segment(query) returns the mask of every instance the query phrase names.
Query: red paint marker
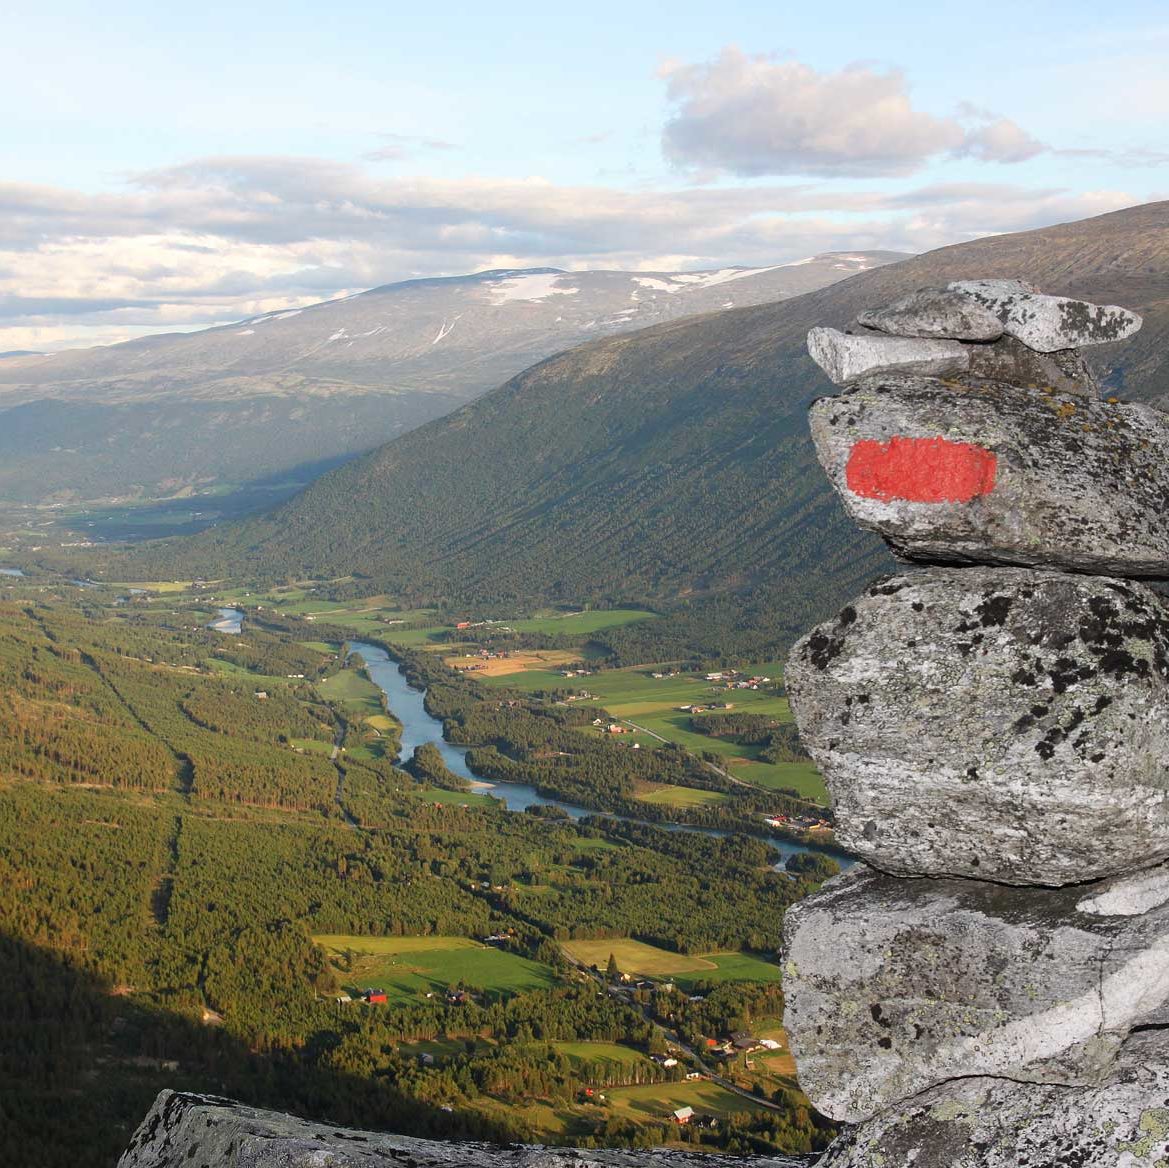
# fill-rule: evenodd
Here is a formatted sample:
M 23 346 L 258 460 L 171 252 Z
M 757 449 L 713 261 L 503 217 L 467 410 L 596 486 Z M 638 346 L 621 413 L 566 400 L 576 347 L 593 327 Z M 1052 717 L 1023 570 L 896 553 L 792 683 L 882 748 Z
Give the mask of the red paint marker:
M 917 438 L 894 436 L 886 442 L 863 440 L 852 447 L 846 467 L 846 482 L 850 491 L 859 496 L 887 502 L 902 501 L 925 503 L 967 503 L 990 492 L 996 483 L 997 455 L 976 444 L 951 441 L 941 437 Z

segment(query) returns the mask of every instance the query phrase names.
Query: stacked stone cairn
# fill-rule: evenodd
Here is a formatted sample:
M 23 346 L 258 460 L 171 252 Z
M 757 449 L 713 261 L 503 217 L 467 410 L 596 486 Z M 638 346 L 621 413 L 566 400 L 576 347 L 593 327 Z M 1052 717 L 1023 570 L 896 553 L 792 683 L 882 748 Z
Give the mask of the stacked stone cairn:
M 859 317 L 853 332 L 813 329 L 809 352 L 843 390 L 811 407 L 811 427 L 819 459 L 853 519 L 883 536 L 907 569 L 879 582 L 795 646 L 786 679 L 802 740 L 826 778 L 834 804 L 838 841 L 863 861 L 788 912 L 784 930 L 787 1020 L 801 1084 L 819 1111 L 850 1126 L 823 1159 L 823 1168 L 1136 1168 L 1169 1165 L 1169 648 L 1169 609 L 1144 580 L 1169 577 L 1169 416 L 1143 405 L 1102 400 L 1079 348 L 1128 338 L 1142 323 L 1131 311 L 1045 295 L 1019 281 L 982 280 L 925 289 Z

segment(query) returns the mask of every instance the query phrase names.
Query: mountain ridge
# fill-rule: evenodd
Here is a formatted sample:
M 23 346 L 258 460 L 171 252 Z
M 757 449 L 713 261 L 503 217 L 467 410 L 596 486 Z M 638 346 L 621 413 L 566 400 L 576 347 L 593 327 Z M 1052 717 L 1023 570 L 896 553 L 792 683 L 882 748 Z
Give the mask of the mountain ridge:
M 171 496 L 177 489 L 198 492 L 346 457 L 370 449 L 493 388 L 537 360 L 594 336 L 623 332 L 651 322 L 793 295 L 895 257 L 898 253 L 829 253 L 791 264 L 694 272 L 565 271 L 550 268 L 496 269 L 471 275 L 408 280 L 314 305 L 265 313 L 195 332 L 159 334 L 103 348 L 7 359 L 0 363 L 0 499 L 27 503 Z M 84 407 L 74 418 L 61 405 Z
M 804 351 L 805 332 L 814 324 L 846 325 L 858 310 L 927 284 L 980 276 L 1023 276 L 1049 291 L 1117 300 L 1146 313 L 1145 330 L 1121 345 L 1103 346 L 1090 354 L 1105 385 L 1144 400 L 1164 401 L 1169 349 L 1169 202 L 1073 224 L 962 244 L 874 270 L 792 300 L 666 323 L 639 332 L 595 341 L 543 361 L 471 404 L 328 474 L 299 496 L 269 514 L 198 537 L 194 545 L 209 569 L 264 565 L 266 573 L 296 577 L 363 576 L 374 586 L 414 599 L 502 607 L 538 602 L 639 600 L 669 606 L 691 597 L 776 589 L 787 596 L 793 629 L 812 612 L 824 611 L 888 563 L 878 542 L 848 525 L 814 458 L 804 416 L 809 403 L 832 388 Z

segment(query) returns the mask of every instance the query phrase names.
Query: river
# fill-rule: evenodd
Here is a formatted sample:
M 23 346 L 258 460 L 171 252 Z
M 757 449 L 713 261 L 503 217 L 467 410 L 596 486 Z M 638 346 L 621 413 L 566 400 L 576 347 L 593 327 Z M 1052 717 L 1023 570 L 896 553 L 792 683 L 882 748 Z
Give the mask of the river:
M 17 578 L 25 576 L 24 572 L 18 568 L 0 568 L 0 575 Z
M 467 765 L 466 756 L 468 748 L 450 744 L 442 737 L 442 723 L 427 712 L 424 703 L 424 692 L 411 686 L 393 658 L 382 647 L 359 641 L 350 641 L 350 650 L 361 655 L 371 679 L 384 693 L 389 710 L 402 725 L 401 752 L 403 760 L 410 758 L 416 746 L 430 742 L 438 748 L 448 769 L 469 781 L 476 792 L 490 795 L 502 801 L 511 811 L 522 811 L 533 805 L 557 806 L 575 820 L 603 814 L 629 822 L 641 823 L 670 831 L 690 831 L 716 837 L 726 836 L 726 831 L 675 823 L 656 823 L 586 808 L 542 795 L 531 785 L 498 781 L 486 782 L 476 777 Z M 811 846 L 805 846 L 777 837 L 763 837 L 782 857 L 778 869 L 792 854 L 817 853 L 828 855 L 844 868 L 852 865 L 850 861 L 839 855 Z
M 206 627 L 214 631 L 238 636 L 242 631 L 242 624 L 245 618 L 245 613 L 239 609 L 227 607 L 218 608 L 219 617 L 209 623 Z

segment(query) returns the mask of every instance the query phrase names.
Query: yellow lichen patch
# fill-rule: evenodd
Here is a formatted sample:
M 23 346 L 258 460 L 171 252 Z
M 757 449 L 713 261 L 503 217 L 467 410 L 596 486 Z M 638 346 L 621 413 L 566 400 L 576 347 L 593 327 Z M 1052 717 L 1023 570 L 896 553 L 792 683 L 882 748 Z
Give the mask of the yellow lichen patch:
M 1159 1143 L 1163 1143 L 1169 1134 L 1169 1108 L 1151 1108 L 1142 1113 L 1138 1122 L 1138 1130 L 1144 1134 L 1140 1140 L 1117 1144 L 1117 1150 L 1139 1157 L 1148 1157 Z

